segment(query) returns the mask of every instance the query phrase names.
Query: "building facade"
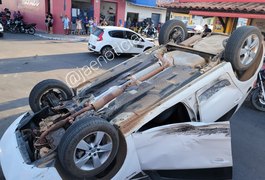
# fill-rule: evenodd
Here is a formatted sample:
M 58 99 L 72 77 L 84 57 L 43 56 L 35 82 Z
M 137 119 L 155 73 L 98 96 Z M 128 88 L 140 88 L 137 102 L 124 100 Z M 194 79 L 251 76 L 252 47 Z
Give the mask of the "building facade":
M 250 0 L 252 1 L 244 0 L 222 0 L 224 1 L 218 0 L 176 0 L 178 1 L 167 3 L 160 3 L 159 6 L 167 8 L 169 12 L 185 13 L 193 16 L 212 17 L 213 19 L 213 28 L 215 32 L 231 33 L 235 29 L 240 26 L 245 25 L 253 25 L 258 27 L 262 32 L 265 36 L 265 16 L 264 12 L 265 6 L 265 2 L 258 0 Z
M 157 1 L 155 0 L 128 0 L 126 3 L 126 9 L 125 16 L 126 22 L 130 21 L 135 22 L 141 22 L 147 18 L 152 19 L 152 20 L 156 26 L 159 23 L 164 23 L 166 19 L 166 8 L 157 7 Z
M 59 34 L 63 34 L 63 25 L 61 20 L 62 16 L 67 15 L 74 24 L 76 17 L 84 18 L 86 16 L 96 18 L 98 24 L 104 18 L 112 23 L 112 25 L 119 25 L 124 23 L 125 16 L 125 12 L 126 0 L 11 0 L 2 0 L 2 4 L 0 4 L 0 10 L 3 10 L 5 8 L 9 8 L 12 13 L 19 10 L 22 14 L 24 18 L 25 22 L 32 23 L 37 23 L 37 30 L 45 31 L 45 20 L 46 12 L 52 13 L 54 19 L 53 32 Z

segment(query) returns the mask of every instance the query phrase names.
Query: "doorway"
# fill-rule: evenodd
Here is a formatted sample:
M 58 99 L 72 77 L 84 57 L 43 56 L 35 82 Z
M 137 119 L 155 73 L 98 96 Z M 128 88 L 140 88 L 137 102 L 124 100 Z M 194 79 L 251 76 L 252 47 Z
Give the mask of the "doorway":
M 152 19 L 155 26 L 156 28 L 157 26 L 160 21 L 160 14 L 154 13 L 152 13 L 151 19 Z
M 45 7 L 46 5 L 45 9 L 46 7 L 45 11 L 46 10 L 45 14 L 46 12 L 51 13 L 51 0 L 46 0 Z
M 101 2 L 100 13 L 100 22 L 101 22 L 105 19 L 107 21 L 108 25 L 109 25 L 113 26 L 117 24 L 116 21 L 117 7 L 117 3 L 113 2 L 107 2 L 103 1 Z

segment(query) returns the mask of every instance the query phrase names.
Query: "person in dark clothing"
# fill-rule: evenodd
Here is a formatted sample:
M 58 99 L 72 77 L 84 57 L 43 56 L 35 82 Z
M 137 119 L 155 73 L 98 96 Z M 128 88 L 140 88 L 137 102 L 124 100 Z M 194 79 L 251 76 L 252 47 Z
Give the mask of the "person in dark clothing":
M 204 26 L 204 30 L 202 36 L 203 37 L 205 37 L 213 31 L 207 26 L 209 25 L 205 24 Z
M 52 35 L 53 32 L 53 28 L 52 30 L 53 24 L 53 17 L 51 13 L 46 13 L 45 23 L 46 27 L 47 33 L 51 33 Z
M 85 30 L 86 34 L 88 34 L 89 22 L 89 20 L 87 16 L 83 19 L 83 23 Z
M 4 10 L 7 21 L 8 20 L 11 18 L 11 11 L 7 8 L 4 9 Z

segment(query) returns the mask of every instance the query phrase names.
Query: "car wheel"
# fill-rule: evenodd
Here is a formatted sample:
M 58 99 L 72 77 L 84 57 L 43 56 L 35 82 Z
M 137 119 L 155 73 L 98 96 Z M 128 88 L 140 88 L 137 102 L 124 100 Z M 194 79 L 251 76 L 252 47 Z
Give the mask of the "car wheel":
M 3 37 L 5 35 L 2 33 L 0 33 L 0 37 Z
M 263 96 L 260 88 L 256 88 L 252 93 L 251 98 L 251 102 L 252 104 L 257 110 L 265 112 L 265 98 Z
M 161 27 L 161 31 L 160 31 L 158 40 L 160 45 L 165 44 L 171 41 L 177 44 L 178 44 L 186 39 L 188 34 L 187 31 L 187 29 L 185 25 L 182 21 L 176 20 L 169 20 Z
M 115 56 L 113 48 L 110 46 L 106 46 L 102 48 L 101 53 L 103 56 L 109 60 L 112 60 Z
M 76 122 L 70 127 L 66 131 L 58 147 L 58 155 L 60 162 L 62 166 L 67 172 L 76 177 L 81 178 L 90 178 L 100 174 L 111 164 L 115 157 L 118 151 L 119 143 L 119 137 L 118 132 L 115 127 L 105 120 L 100 118 L 92 117 L 87 117 Z
M 28 31 L 28 32 L 30 35 L 34 35 L 35 33 L 35 29 L 34 28 L 30 28 Z
M 69 99 L 73 98 L 72 97 L 72 92 L 70 88 L 65 84 L 62 82 L 58 80 L 52 79 L 48 79 L 40 82 L 36 85 L 34 87 L 31 91 L 29 97 L 29 104 L 33 112 L 37 112 L 41 110 L 43 108 L 47 106 L 52 107 L 58 106 L 60 102 L 61 101 Z
M 258 56 L 262 48 L 262 36 L 258 28 L 251 26 L 243 26 L 245 27 L 240 27 L 234 31 L 230 37 L 227 41 L 224 53 L 224 56 L 225 60 L 231 63 L 233 68 L 238 72 L 241 72 L 248 69 L 248 68 L 258 60 Z

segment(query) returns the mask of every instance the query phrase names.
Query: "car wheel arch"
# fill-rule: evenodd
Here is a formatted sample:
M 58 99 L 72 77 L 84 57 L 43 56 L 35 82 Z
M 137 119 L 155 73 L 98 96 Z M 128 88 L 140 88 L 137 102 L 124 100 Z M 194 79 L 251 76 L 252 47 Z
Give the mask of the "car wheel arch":
M 102 50 L 107 47 L 112 47 L 110 48 L 114 49 L 113 46 L 108 44 L 109 45 L 104 45 L 100 50 L 101 54 L 102 52 Z
M 194 118 L 191 112 L 189 111 L 192 111 L 190 107 L 184 102 L 183 103 L 182 101 L 177 103 L 163 111 L 155 117 L 153 118 L 140 128 L 139 129 L 138 131 L 145 131 L 145 130 L 160 126 L 163 126 L 169 124 L 174 124 L 187 122 L 191 122 Z M 174 120 L 177 119 L 177 121 Z

